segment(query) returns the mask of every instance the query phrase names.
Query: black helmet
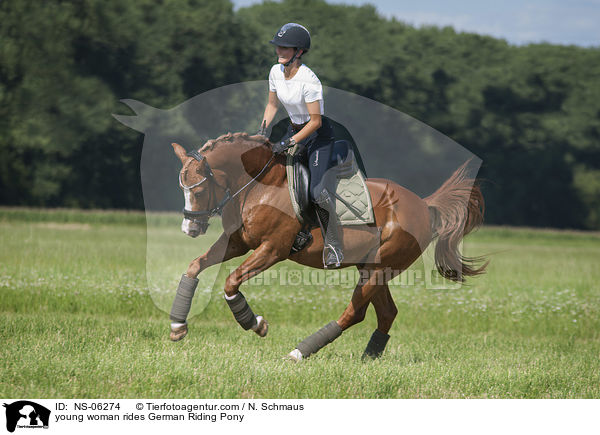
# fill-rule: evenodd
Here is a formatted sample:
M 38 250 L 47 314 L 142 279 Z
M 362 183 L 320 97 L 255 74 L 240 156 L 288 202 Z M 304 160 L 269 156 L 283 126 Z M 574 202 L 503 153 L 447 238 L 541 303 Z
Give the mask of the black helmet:
M 311 39 L 309 32 L 304 26 L 296 23 L 288 23 L 282 26 L 270 42 L 275 45 L 285 47 L 293 47 L 303 49 L 304 53 L 308 51 L 310 47 Z

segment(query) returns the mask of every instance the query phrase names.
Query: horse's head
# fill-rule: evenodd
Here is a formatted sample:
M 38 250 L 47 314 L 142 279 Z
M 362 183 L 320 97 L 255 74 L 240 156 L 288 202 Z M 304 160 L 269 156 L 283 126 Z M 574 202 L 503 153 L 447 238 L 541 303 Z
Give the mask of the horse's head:
M 217 191 L 225 198 L 229 196 L 229 191 L 217 183 L 211 168 L 205 157 L 196 151 L 188 153 L 180 144 L 172 143 L 175 154 L 179 157 L 183 165 L 179 175 L 179 184 L 184 193 L 185 205 L 183 212 L 184 216 L 181 227 L 183 232 L 189 236 L 194 238 L 206 232 L 210 217 L 220 212 L 220 204 L 215 206 Z
M 226 205 L 259 177 L 269 166 L 274 157 L 270 149 L 270 144 L 264 136 L 250 136 L 246 133 L 228 133 L 217 138 L 206 142 L 199 151 L 186 152 L 184 148 L 176 143 L 172 143 L 174 151 L 181 161 L 183 165 L 179 175 L 179 184 L 184 193 L 185 203 L 182 231 L 191 237 L 195 237 L 206 232 L 210 217 L 221 213 Z M 208 162 L 206 156 L 210 156 L 212 164 Z M 232 195 L 230 188 L 237 191 Z M 210 165 L 215 164 L 214 172 Z

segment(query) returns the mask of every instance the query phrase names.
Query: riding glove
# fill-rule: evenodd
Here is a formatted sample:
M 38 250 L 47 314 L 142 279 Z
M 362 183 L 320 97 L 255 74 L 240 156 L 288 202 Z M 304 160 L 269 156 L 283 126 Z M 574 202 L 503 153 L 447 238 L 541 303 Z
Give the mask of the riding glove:
M 285 140 L 277 143 L 273 146 L 272 150 L 276 155 L 285 151 L 289 148 L 295 146 L 296 144 L 295 140 L 293 138 L 289 138 Z

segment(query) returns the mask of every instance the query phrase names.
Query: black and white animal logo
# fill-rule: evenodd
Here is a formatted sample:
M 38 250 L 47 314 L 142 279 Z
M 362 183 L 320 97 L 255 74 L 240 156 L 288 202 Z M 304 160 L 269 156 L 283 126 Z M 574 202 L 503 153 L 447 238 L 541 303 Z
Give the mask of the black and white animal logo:
M 2 404 L 6 409 L 6 427 L 9 432 L 14 432 L 16 428 L 48 428 L 51 411 L 48 409 L 34 402 L 22 400 L 22 401 L 13 402 L 12 404 Z

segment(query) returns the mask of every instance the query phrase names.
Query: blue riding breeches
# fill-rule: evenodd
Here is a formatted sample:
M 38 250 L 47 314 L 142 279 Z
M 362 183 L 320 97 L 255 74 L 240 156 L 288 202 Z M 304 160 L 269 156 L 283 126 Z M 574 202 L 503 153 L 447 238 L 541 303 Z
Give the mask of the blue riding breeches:
M 307 138 L 299 143 L 300 147 L 305 147 L 307 154 L 307 165 L 310 172 L 310 193 L 313 200 L 318 197 L 325 188 L 334 194 L 335 190 L 335 174 L 327 171 L 337 165 L 337 156 L 334 155 L 334 148 L 335 138 L 329 121 L 326 117 L 322 117 L 322 123 L 321 127 Z M 285 137 L 290 137 L 297 132 L 290 124 Z

